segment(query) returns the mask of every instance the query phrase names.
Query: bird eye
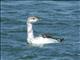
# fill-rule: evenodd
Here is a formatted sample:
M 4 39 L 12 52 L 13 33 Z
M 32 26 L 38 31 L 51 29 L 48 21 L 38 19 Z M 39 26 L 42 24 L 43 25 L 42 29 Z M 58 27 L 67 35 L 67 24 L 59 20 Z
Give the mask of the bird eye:
M 34 17 L 33 20 L 35 19 Z

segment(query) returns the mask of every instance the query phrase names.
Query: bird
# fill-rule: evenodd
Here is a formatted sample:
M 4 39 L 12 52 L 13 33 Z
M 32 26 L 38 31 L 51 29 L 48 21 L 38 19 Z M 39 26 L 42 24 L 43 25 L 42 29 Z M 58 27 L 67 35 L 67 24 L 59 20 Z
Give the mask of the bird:
M 46 33 L 39 36 L 34 36 L 33 30 L 33 26 L 32 28 L 33 23 L 37 23 L 35 22 L 39 21 L 39 17 L 35 16 L 31 16 L 27 18 L 27 42 L 30 44 L 38 46 L 42 46 L 46 44 L 57 43 L 59 43 L 63 41 L 65 39 L 61 38 L 63 39 L 57 38 L 55 38 L 50 35 L 51 34 L 46 34 Z

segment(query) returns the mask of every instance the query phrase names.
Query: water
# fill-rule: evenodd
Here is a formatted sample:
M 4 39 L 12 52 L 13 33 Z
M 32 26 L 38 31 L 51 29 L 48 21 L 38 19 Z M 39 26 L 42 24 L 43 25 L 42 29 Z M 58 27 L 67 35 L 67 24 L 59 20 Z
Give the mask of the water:
M 69 2 L 65 1 L 10 1 L 6 0 L 8 1 L 1 1 L 1 60 L 77 60 L 75 59 L 79 60 L 80 58 L 80 34 L 79 36 L 80 28 L 80 1 L 67 1 Z M 45 33 L 50 33 L 54 35 L 55 36 L 63 37 L 64 38 L 64 42 L 62 43 L 56 44 L 52 44 L 46 45 L 43 47 L 42 48 L 38 47 L 33 47 L 28 45 L 26 39 L 27 35 L 26 32 L 27 34 L 26 28 L 27 30 L 26 20 L 28 16 L 33 16 L 31 15 L 38 16 L 42 19 L 39 22 L 35 23 L 33 27 L 35 36 L 38 35 Z

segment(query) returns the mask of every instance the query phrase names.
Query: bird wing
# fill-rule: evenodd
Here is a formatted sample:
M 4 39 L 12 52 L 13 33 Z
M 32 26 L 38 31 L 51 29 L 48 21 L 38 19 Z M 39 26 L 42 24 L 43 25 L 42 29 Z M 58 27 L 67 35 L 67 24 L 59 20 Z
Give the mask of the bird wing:
M 42 37 L 46 38 L 50 38 L 58 40 L 60 40 L 61 42 L 65 39 L 60 37 L 54 36 L 53 35 L 49 33 L 45 33 L 41 35 L 43 36 Z
M 47 38 L 53 38 L 53 35 L 48 33 L 44 33 L 43 35 L 42 33 L 42 37 Z

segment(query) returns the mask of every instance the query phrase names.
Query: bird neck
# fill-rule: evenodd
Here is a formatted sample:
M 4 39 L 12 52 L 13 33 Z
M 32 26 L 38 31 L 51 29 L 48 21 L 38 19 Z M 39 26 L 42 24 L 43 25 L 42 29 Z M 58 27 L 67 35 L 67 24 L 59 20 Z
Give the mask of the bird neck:
M 27 38 L 28 42 L 32 42 L 31 41 L 34 37 L 33 33 L 32 24 L 31 23 L 27 23 Z

